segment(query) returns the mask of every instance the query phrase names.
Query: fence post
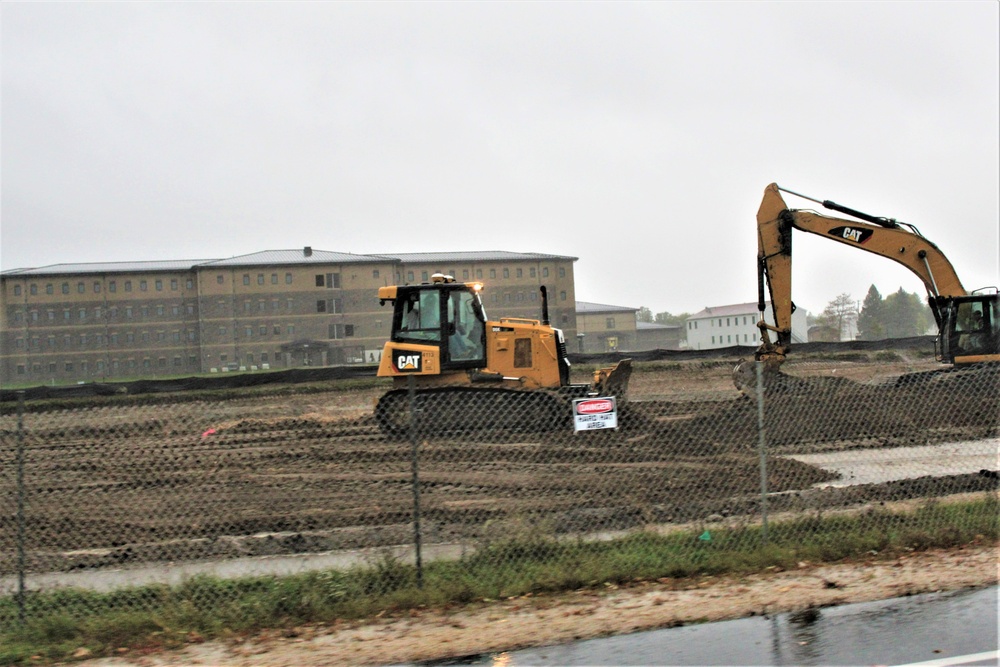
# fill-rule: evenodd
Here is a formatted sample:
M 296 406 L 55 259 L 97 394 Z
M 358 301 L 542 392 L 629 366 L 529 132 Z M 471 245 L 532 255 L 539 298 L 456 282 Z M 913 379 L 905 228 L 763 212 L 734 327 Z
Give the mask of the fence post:
M 764 421 L 764 385 L 763 362 L 757 361 L 755 365 L 756 369 L 756 385 L 758 417 L 759 450 L 760 466 L 761 502 L 762 526 L 762 540 L 766 546 L 768 539 L 767 490 L 766 441 L 766 435 Z
M 420 501 L 418 455 L 418 425 L 414 376 L 410 375 L 408 379 L 409 414 L 410 421 L 409 426 L 411 449 L 411 460 L 412 480 L 414 537 L 417 584 L 418 588 L 423 588 L 422 555 L 422 543 L 420 519 Z
M 24 510 L 25 503 L 24 472 L 24 441 L 23 420 L 25 391 L 18 391 L 17 418 L 16 484 L 17 488 L 17 560 L 18 582 L 17 598 L 18 614 L 20 625 L 24 626 L 26 621 L 25 600 L 25 570 L 26 566 L 25 549 L 26 532 Z

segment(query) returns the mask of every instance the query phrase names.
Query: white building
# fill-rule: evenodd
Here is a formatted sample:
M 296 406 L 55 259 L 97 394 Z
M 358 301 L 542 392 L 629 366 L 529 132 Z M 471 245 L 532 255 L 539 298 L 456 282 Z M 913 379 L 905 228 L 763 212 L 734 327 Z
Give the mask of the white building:
M 709 349 L 722 348 L 740 345 L 756 347 L 759 343 L 759 330 L 757 326 L 759 315 L 757 302 L 708 307 L 686 319 L 687 345 L 689 349 Z M 792 343 L 808 342 L 807 312 L 800 309 L 792 314 Z M 766 303 L 768 321 L 771 321 L 771 309 L 770 302 Z

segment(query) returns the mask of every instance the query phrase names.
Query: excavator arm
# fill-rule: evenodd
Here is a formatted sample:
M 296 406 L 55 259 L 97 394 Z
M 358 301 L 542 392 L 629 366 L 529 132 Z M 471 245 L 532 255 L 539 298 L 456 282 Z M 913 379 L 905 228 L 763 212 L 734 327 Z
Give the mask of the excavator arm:
M 874 217 L 828 201 L 817 202 L 825 207 L 851 215 L 859 220 L 850 220 L 822 215 L 812 211 L 789 209 L 783 200 L 779 186 L 773 183 L 766 188 L 757 216 L 758 242 L 758 299 L 761 316 L 757 326 L 761 329 L 761 344 L 755 355 L 756 359 L 775 366 L 781 363 L 791 343 L 791 317 L 795 307 L 791 297 L 792 229 L 818 235 L 890 259 L 904 266 L 920 278 L 927 290 L 929 302 L 940 327 L 941 317 L 937 303 L 967 294 L 952 264 L 937 246 L 922 236 L 914 227 L 891 219 Z M 774 325 L 765 320 L 765 287 L 769 293 L 773 311 Z M 776 337 L 773 343 L 769 331 Z

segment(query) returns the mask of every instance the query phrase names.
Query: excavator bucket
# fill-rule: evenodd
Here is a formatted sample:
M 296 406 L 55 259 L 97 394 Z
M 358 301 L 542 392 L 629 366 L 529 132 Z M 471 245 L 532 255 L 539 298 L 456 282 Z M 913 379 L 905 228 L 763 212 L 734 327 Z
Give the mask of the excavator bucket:
M 632 360 L 627 358 L 620 361 L 613 367 L 600 368 L 594 371 L 593 382 L 593 390 L 602 396 L 615 396 L 622 405 L 627 399 L 628 384 L 632 370 Z

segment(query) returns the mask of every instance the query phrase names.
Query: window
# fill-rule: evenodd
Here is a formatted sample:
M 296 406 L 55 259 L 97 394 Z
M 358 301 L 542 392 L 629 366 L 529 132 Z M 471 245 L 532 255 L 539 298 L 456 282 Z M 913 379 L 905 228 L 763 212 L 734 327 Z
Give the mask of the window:
M 179 367 L 183 364 L 182 363 L 181 357 L 177 356 L 176 355 L 173 359 L 173 366 L 175 367 Z
M 317 300 L 316 305 L 316 312 L 321 313 L 325 313 L 327 304 L 326 300 Z
M 523 269 L 521 268 L 517 268 L 516 271 L 516 277 L 518 278 L 522 278 L 523 276 Z
M 171 308 L 172 315 L 177 316 L 179 316 L 180 312 L 180 307 L 177 305 L 173 305 Z
M 14 285 L 13 290 L 14 297 L 15 296 L 20 296 L 22 291 L 22 289 L 20 285 Z
M 164 315 L 164 306 L 162 305 L 157 305 L 156 308 L 156 313 L 159 317 Z
M 614 329 L 615 327 L 615 321 L 613 317 L 610 317 L 606 318 L 606 328 L 609 329 Z
M 292 284 L 292 279 L 293 281 L 292 274 L 290 273 L 286 273 L 285 276 L 285 283 L 288 284 Z
M 117 333 L 113 333 L 109 335 L 109 341 L 111 345 L 117 345 L 119 337 Z
M 549 275 L 549 271 L 548 267 L 543 267 L 542 270 L 542 276 L 544 277 L 548 277 Z
M 108 288 L 109 292 L 116 293 L 117 289 L 116 281 L 113 280 L 108 282 Z
M 267 328 L 265 325 L 261 325 L 260 327 L 259 325 L 259 335 L 263 337 L 267 335 Z
M 139 287 L 140 291 L 146 292 L 148 288 L 148 284 L 146 280 L 140 280 Z
M 125 309 L 125 317 L 129 319 L 133 318 L 133 307 L 131 306 L 126 306 Z
M 100 293 L 101 291 L 101 283 L 99 282 L 94 282 L 93 285 L 93 289 L 94 293 Z
M 248 326 L 249 327 L 245 327 L 245 337 L 248 338 L 252 338 L 253 332 L 253 328 Z
M 194 285 L 193 279 L 189 278 L 186 281 L 186 289 L 191 290 L 189 289 L 193 289 Z
M 726 326 L 729 327 L 730 325 L 730 318 L 726 318 Z
M 563 301 L 567 300 L 567 292 L 565 291 L 561 291 L 560 294 L 560 300 Z
M 467 269 L 463 269 L 463 278 L 464 280 L 468 280 L 469 278 L 469 270 Z
M 322 274 L 317 274 L 315 277 L 315 283 L 316 287 L 324 287 L 325 283 L 325 276 Z
M 713 344 L 715 344 L 715 338 L 714 334 L 711 338 L 712 345 Z
M 428 271 L 422 271 L 421 275 L 421 279 L 423 283 L 428 281 Z
M 131 344 L 135 342 L 135 336 L 134 332 L 127 332 L 126 335 L 126 343 Z
M 529 277 L 534 278 L 536 277 L 536 268 L 532 267 L 530 268 L 529 269 Z
M 50 295 L 54 294 L 54 286 L 51 284 L 46 284 L 46 294 Z M 65 290 L 67 290 L 63 293 L 68 293 L 68 284 L 64 284 L 65 286 Z
M 82 308 L 78 310 L 78 319 L 82 320 L 86 320 L 87 312 L 85 308 Z
M 495 279 L 496 277 L 496 270 L 494 269 L 490 269 L 489 275 L 491 279 Z
M 224 275 L 222 274 L 218 274 L 217 277 L 217 283 L 219 284 L 223 284 L 224 282 Z
M 560 267 L 559 270 L 559 277 L 561 278 L 565 277 L 566 273 L 565 267 Z
M 277 273 L 273 273 L 272 275 L 271 273 L 271 284 L 278 284 L 278 275 Z
M 101 307 L 95 307 L 94 311 L 94 315 L 95 319 L 101 319 L 102 313 Z
M 156 292 L 157 291 L 162 291 L 163 287 L 163 283 L 162 279 L 156 279 L 154 283 Z
M 140 307 L 140 312 L 142 317 L 144 318 L 148 318 L 149 314 L 149 307 L 145 305 L 141 306 Z
M 31 284 L 29 288 L 29 291 L 31 295 L 36 295 L 37 293 L 37 285 L 35 284 Z
M 172 332 L 171 337 L 172 341 L 176 342 L 180 342 L 181 339 L 181 335 L 179 331 L 176 331 Z
M 79 339 L 79 345 L 81 348 L 86 346 L 87 342 L 87 335 L 85 334 L 80 334 Z
M 247 286 L 250 285 L 250 278 L 249 274 L 244 274 L 243 277 L 243 285 Z
M 257 284 L 260 285 L 264 285 L 265 283 L 265 278 L 264 274 L 258 274 L 257 277 Z
M 373 269 L 372 275 L 373 279 L 379 279 L 380 275 L 380 273 L 379 269 Z
M 179 284 L 177 279 L 171 279 L 170 284 L 170 289 L 173 291 L 177 291 L 179 287 Z
M 477 279 L 481 279 L 483 278 L 483 274 L 482 269 L 476 269 L 476 277 Z
M 337 339 L 354 336 L 354 325 L 336 324 L 330 324 L 328 327 L 328 338 L 333 339 Z
M 124 288 L 125 292 L 131 292 L 132 290 L 132 284 L 131 280 L 126 280 L 124 283 Z
M 509 268 L 504 268 L 503 271 L 503 278 L 507 280 L 510 276 Z
M 222 326 L 223 327 L 219 327 L 218 332 L 220 336 L 225 336 L 227 332 L 227 331 L 226 327 Z

